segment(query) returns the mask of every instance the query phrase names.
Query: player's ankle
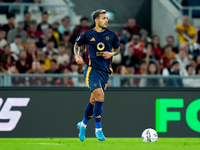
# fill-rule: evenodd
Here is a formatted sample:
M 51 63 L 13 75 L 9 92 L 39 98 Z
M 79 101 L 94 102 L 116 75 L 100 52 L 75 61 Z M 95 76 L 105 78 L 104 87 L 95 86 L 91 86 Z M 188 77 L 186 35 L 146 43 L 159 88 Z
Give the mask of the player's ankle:
M 81 126 L 86 128 L 87 126 L 87 125 L 83 123 L 83 120 L 81 123 Z
M 95 128 L 95 132 L 100 131 L 98 130 L 102 130 L 102 128 Z

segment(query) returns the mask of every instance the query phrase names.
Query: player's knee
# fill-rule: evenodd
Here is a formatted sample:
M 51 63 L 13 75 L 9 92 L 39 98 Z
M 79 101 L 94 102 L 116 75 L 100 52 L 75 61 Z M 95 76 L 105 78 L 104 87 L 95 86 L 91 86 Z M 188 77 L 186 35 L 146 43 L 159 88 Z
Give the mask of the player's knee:
M 96 101 L 100 102 L 104 102 L 104 96 L 100 95 L 96 97 Z
M 95 103 L 95 99 L 91 100 L 90 101 L 90 102 L 93 106 Z
M 103 89 L 96 89 L 93 94 L 95 99 L 95 101 L 102 102 L 104 102 L 104 94 L 102 90 Z

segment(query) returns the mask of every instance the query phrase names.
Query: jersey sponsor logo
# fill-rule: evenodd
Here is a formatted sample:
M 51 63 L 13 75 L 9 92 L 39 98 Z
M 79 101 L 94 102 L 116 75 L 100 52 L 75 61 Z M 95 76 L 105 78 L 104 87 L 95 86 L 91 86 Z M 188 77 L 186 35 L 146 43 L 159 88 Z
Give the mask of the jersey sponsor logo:
M 108 42 L 110 38 L 111 37 L 107 36 L 105 38 Z
M 5 120 L 7 121 L 0 122 L 0 131 L 12 131 L 16 126 L 20 119 L 22 115 L 21 111 L 12 110 L 12 107 L 26 107 L 28 104 L 30 100 L 30 98 L 7 98 L 7 99 L 4 104 L 3 107 L 2 104 L 3 104 L 3 100 L 4 99 L 0 98 L 0 107 L 2 106 L 2 110 L 1 108 L 0 115 L 0 120 Z
M 97 116 L 95 117 L 97 118 L 101 118 L 101 115 Z
M 94 37 L 89 41 L 96 41 Z
M 101 42 L 97 44 L 97 49 L 101 51 L 102 50 L 104 50 L 105 46 L 105 44 Z
M 96 52 L 96 56 L 103 56 L 103 52 Z

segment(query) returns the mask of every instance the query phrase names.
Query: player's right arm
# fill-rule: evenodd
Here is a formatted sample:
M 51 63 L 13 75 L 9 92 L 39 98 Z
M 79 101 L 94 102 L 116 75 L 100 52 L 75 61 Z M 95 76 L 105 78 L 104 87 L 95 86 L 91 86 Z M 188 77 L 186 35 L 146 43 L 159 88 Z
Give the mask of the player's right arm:
M 74 51 L 75 59 L 77 64 L 84 64 L 83 58 L 79 55 L 80 50 L 80 46 L 83 44 L 86 44 L 85 41 L 86 32 L 82 34 L 76 41 L 74 47 Z
M 78 43 L 75 43 L 74 48 L 75 59 L 77 64 L 84 64 L 84 62 L 82 58 L 79 54 L 80 50 L 80 47 L 76 44 Z

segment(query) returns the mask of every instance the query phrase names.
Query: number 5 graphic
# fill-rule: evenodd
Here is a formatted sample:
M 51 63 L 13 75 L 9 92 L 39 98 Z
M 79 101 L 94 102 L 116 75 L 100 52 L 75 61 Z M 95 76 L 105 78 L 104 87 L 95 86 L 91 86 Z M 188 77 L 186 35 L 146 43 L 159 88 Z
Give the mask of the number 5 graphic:
M 28 102 L 29 104 L 30 98 L 7 98 L 7 99 L 0 112 L 0 119 L 6 119 L 10 121 L 6 122 L 0 122 L 0 131 L 12 131 L 16 126 L 20 119 L 22 114 L 21 111 L 15 111 L 10 109 L 13 107 L 23 107 L 27 106 Z M 3 99 L 1 97 L 0 100 L 0 108 L 2 104 L 3 103 Z

